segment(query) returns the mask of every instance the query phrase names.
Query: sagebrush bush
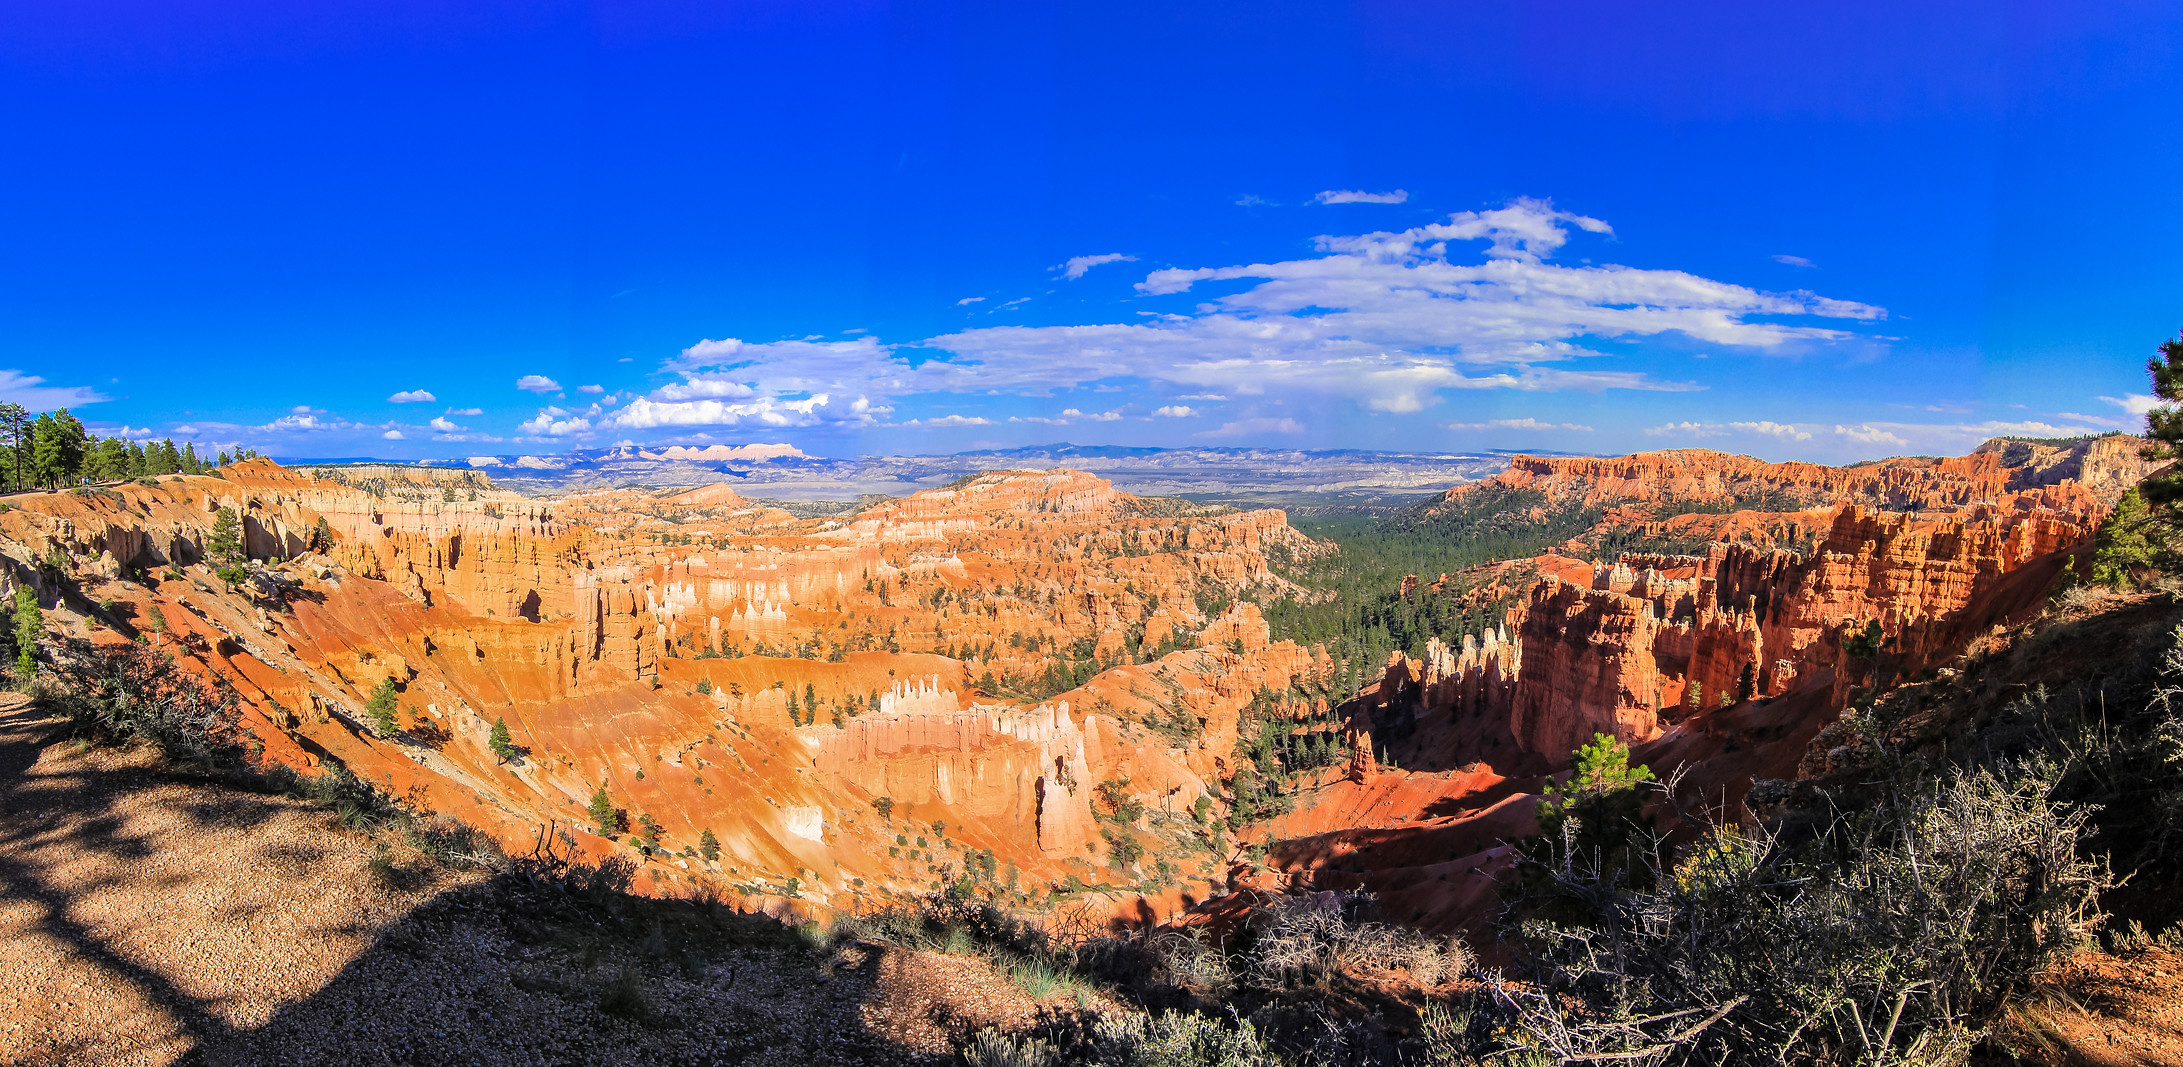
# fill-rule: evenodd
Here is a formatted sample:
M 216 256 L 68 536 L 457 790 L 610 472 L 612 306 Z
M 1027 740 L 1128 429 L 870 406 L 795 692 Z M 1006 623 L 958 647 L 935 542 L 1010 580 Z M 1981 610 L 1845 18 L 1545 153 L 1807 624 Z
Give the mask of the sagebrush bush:
M 1562 867 L 1545 872 L 1564 914 L 1582 913 L 1582 922 L 1532 920 L 1521 925 L 1520 982 L 1487 974 L 1479 1014 L 1521 1046 L 1565 1060 L 1652 1051 L 1658 1062 L 1708 1064 L 1811 1060 L 1936 1064 L 1960 1062 L 2009 992 L 2057 954 L 2083 944 L 2097 923 L 2097 895 L 2112 883 L 2103 864 L 2080 857 L 2078 845 L 2088 812 L 2055 798 L 2056 767 L 2027 764 L 2002 773 L 1978 769 L 1920 783 L 1795 848 L 1757 830 L 1728 846 L 1716 835 L 1671 864 L 1663 844 L 1640 852 L 1655 869 L 1654 888 L 1637 889 L 1589 864 L 1582 849 L 1561 850 Z
M 1304 897 L 1279 896 L 1265 902 L 1254 922 L 1249 968 L 1253 977 L 1271 986 L 1328 978 L 1336 975 L 1367 976 L 1405 972 L 1419 985 L 1431 987 L 1463 971 L 1469 954 L 1457 939 L 1435 939 L 1415 930 L 1368 920 L 1373 901 L 1369 894 L 1326 892 Z
M 70 639 L 58 648 L 53 670 L 59 683 L 48 695 L 69 717 L 77 736 L 101 743 L 151 742 L 168 758 L 214 768 L 240 764 L 247 738 L 240 724 L 240 700 L 221 679 L 203 680 L 177 667 L 170 656 L 137 644 L 98 644 L 82 639 Z

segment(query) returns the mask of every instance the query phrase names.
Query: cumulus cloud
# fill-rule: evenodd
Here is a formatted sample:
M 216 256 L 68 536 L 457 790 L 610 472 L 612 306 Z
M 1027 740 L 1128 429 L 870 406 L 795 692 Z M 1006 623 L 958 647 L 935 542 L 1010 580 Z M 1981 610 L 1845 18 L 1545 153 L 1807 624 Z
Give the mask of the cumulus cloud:
M 920 419 L 912 419 L 900 424 L 905 426 L 930 428 L 939 427 L 983 426 L 994 425 L 992 420 L 982 417 L 949 414 L 942 416 Z
M 1495 430 L 1546 431 L 1593 432 L 1594 428 L 1588 425 L 1569 423 L 1552 423 L 1529 417 L 1490 420 L 1483 422 L 1457 422 L 1445 424 L 1445 428 L 1453 430 Z
M 1770 257 L 1777 262 L 1786 265 L 1803 268 L 1811 268 L 1815 266 L 1814 262 L 1804 257 L 1784 254 L 1777 254 Z
M 1199 432 L 1193 436 L 1205 438 L 1221 438 L 1240 437 L 1271 433 L 1294 434 L 1303 432 L 1306 427 L 1291 418 L 1261 417 L 1228 422 L 1215 429 Z
M 303 408 L 302 412 L 290 414 L 252 428 L 264 432 L 306 432 L 351 429 L 354 425 L 338 419 L 323 419 Z
M 482 409 L 475 407 L 467 408 L 451 408 L 446 411 L 446 415 L 470 417 L 475 417 L 483 414 Z
M 388 402 L 400 404 L 423 402 L 437 402 L 436 396 L 427 390 L 417 389 L 399 391 L 394 393 L 387 398 Z
M 1120 262 L 1135 262 L 1137 257 L 1118 253 L 1101 254 L 1071 257 L 1062 264 L 1051 269 L 1061 271 L 1067 280 L 1076 280 L 1082 278 L 1091 268 L 1106 264 Z
M 578 387 L 578 392 L 589 394 L 601 394 L 605 392 L 603 386 L 598 384 L 583 385 Z
M 751 425 L 771 427 L 872 426 L 893 408 L 874 399 L 921 391 L 918 372 L 888 347 L 867 336 L 845 341 L 817 342 L 806 340 L 752 343 L 735 339 L 703 340 L 663 366 L 682 379 L 629 401 L 601 425 L 624 429 Z
M 435 417 L 428 424 L 430 428 L 439 433 L 456 433 L 463 432 L 466 428 L 455 423 L 444 417 Z
M 1651 436 L 1671 436 L 1714 437 L 1725 436 L 1727 432 L 1726 428 L 1718 424 L 1711 424 L 1688 421 L 1668 423 L 1644 429 L 1644 433 Z
M 107 397 L 88 387 L 51 386 L 40 376 L 24 374 L 18 370 L 0 369 L 0 402 L 13 402 L 33 412 L 76 406 L 106 401 Z
M 1397 189 L 1389 192 L 1377 193 L 1355 190 L 1326 190 L 1315 195 L 1314 202 L 1323 205 L 1357 203 L 1382 204 L 1403 204 L 1408 198 L 1407 190 Z
M 2165 403 L 2157 397 L 2149 394 L 2127 394 L 2121 397 L 2112 397 L 2102 396 L 2098 398 L 2104 402 L 2117 406 L 2131 416 L 2141 419 L 2155 407 Z
M 1710 438 L 1737 435 L 1772 437 L 1782 441 L 1797 442 L 1811 441 L 1812 433 L 1793 425 L 1762 420 L 1758 421 L 1739 421 L 1722 424 L 1685 421 L 1669 423 L 1645 429 L 1644 434 L 1655 436 L 1684 436 L 1696 438 Z
M 1201 413 L 1193 408 L 1186 405 L 1166 405 L 1155 409 L 1152 413 L 1152 417 L 1179 418 L 1197 417 Z
M 1112 410 L 1095 413 L 1087 413 L 1075 408 L 1067 408 L 1061 413 L 1064 418 L 1085 420 L 1099 422 L 1108 422 L 1119 421 L 1123 416 L 1119 410 Z
M 515 388 L 541 395 L 560 391 L 563 387 L 552 378 L 536 374 L 527 374 L 516 380 Z
M 1879 444 L 1900 447 L 1910 444 L 1906 439 L 1888 430 L 1867 423 L 1856 426 L 1835 425 L 1834 429 L 1835 433 L 1859 444 Z
M 873 426 L 903 397 L 944 393 L 1041 396 L 1068 389 L 1170 387 L 1190 396 L 1269 395 L 1348 399 L 1376 412 L 1416 412 L 1437 403 L 1450 391 L 1685 390 L 1700 388 L 1619 366 L 1602 341 L 1678 335 L 1711 347 L 1764 353 L 1851 340 L 1859 335 L 1812 318 L 1865 324 L 1885 317 L 1884 309 L 1807 292 L 1771 293 L 1678 271 L 1549 262 L 1577 233 L 1611 234 L 1608 223 L 1525 199 L 1410 229 L 1318 238 L 1318 255 L 1288 261 L 1152 271 L 1136 286 L 1146 296 L 1180 296 L 1207 282 L 1246 282 L 1241 290 L 1209 297 L 1188 311 L 1153 312 L 1134 322 L 974 328 L 895 346 L 864 336 L 842 342 L 702 340 L 662 366 L 677 380 L 629 403 L 604 423 L 622 430 L 664 426 Z
M 1770 436 L 1787 441 L 1807 441 L 1811 439 L 1811 433 L 1790 425 L 1767 421 L 1733 422 L 1729 424 L 1730 429 L 1747 434 Z
M 404 434 L 399 429 L 390 429 L 381 434 L 382 438 L 388 440 L 405 440 Z
M 534 418 L 519 424 L 520 429 L 531 435 L 559 437 L 587 432 L 592 429 L 592 422 L 580 416 L 575 416 L 557 407 L 549 407 L 541 410 Z

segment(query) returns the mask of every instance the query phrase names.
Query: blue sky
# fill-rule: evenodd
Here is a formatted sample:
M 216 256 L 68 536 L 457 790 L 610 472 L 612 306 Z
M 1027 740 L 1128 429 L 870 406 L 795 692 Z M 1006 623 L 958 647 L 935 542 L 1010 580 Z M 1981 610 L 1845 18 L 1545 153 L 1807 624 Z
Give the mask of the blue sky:
M 276 455 L 416 458 L 556 451 L 621 442 L 792 443 L 812 453 L 927 452 L 1046 442 L 1615 452 L 1691 445 L 1822 461 L 1964 450 L 1989 435 L 2134 428 L 2148 354 L 2183 321 L 2183 4 L 2152 4 L 1190 4 L 590 4 L 106 3 L 16 4 L 0 52 L 0 395 L 39 409 L 69 404 L 97 430 L 251 445 Z

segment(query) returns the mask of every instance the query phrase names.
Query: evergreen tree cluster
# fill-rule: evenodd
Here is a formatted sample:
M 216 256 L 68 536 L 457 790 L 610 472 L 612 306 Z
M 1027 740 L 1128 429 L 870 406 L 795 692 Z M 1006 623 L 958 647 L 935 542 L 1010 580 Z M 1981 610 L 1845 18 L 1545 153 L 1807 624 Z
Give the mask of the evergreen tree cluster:
M 132 442 L 114 436 L 96 440 L 67 409 L 33 415 L 18 404 L 0 404 L 0 481 L 12 492 L 35 488 L 59 488 L 86 482 L 113 481 L 170 474 L 202 474 L 235 461 L 256 456 L 255 450 L 243 449 L 234 453 L 200 453 L 190 441 L 178 447 L 170 438 L 157 442 Z

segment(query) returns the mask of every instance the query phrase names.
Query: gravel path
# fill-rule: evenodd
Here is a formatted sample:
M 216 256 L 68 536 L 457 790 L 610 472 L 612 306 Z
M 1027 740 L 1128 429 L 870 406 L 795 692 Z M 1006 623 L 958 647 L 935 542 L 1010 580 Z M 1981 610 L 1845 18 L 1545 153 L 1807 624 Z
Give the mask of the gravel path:
M 381 843 L 340 829 L 329 814 L 301 802 L 171 774 L 152 755 L 58 744 L 62 725 L 8 693 L 0 696 L 0 1065 L 505 1064 L 907 1064 L 939 1061 L 964 1032 L 995 1024 L 1012 1028 L 1073 1004 L 1040 1005 L 979 961 L 857 941 L 822 958 L 775 921 L 718 907 L 537 887 L 517 877 L 447 872 L 399 845 L 386 854 L 409 876 L 392 888 L 370 873 Z

